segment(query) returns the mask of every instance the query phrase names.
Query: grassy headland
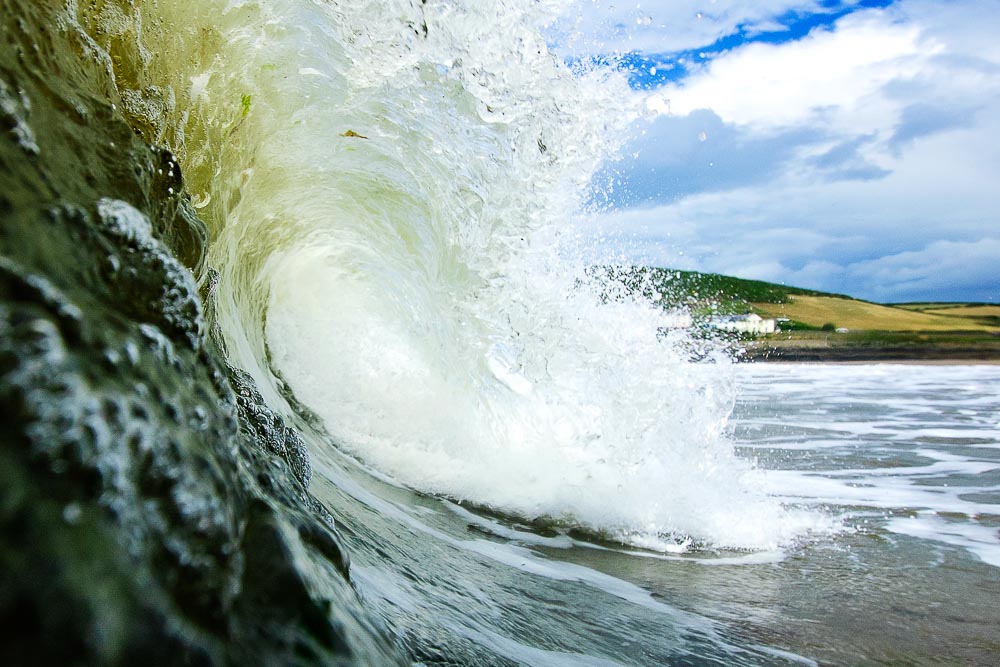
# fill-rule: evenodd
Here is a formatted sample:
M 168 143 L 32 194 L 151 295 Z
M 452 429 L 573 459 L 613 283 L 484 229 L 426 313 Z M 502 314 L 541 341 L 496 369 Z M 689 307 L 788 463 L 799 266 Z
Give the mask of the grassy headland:
M 772 334 L 734 338 L 734 344 L 742 348 L 746 358 L 782 361 L 921 361 L 926 360 L 1000 362 L 1000 304 L 974 303 L 920 303 L 878 304 L 842 295 L 726 276 L 648 267 L 614 270 L 625 284 L 655 298 L 666 308 L 684 307 L 691 312 L 696 326 L 709 328 L 714 317 L 754 313 L 763 318 L 777 320 L 780 331 Z

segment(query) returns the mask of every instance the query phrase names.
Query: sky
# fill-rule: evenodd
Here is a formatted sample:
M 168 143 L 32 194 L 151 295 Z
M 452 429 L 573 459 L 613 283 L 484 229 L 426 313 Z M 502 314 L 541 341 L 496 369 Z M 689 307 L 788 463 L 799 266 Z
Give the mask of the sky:
M 879 302 L 934 301 L 1000 302 L 1000 38 L 1000 0 L 651 0 L 623 2 L 580 0 L 578 12 L 555 32 L 557 47 L 570 62 L 590 59 L 614 63 L 626 72 L 643 116 L 619 159 L 600 177 L 615 184 L 588 230 L 597 236 L 621 235 L 632 261 L 732 275 L 845 294 Z

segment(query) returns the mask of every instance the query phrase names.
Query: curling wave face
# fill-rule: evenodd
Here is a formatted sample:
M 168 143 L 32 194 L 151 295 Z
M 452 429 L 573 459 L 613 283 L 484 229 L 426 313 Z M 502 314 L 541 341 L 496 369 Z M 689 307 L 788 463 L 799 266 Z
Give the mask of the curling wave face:
M 660 308 L 618 288 L 580 261 L 571 229 L 599 164 L 613 154 L 632 115 L 626 83 L 607 71 L 571 72 L 549 51 L 541 28 L 560 6 L 519 0 L 459 6 L 450 2 L 203 1 L 101 5 L 89 17 L 111 52 L 124 111 L 151 141 L 169 144 L 178 157 L 194 204 L 211 229 L 207 264 L 216 270 L 215 313 L 231 362 L 251 373 L 271 407 L 291 417 L 299 403 L 320 418 L 334 445 L 399 484 L 525 517 L 551 519 L 652 548 L 677 549 L 695 542 L 733 548 L 770 548 L 814 525 L 815 518 L 788 511 L 764 493 L 751 466 L 737 457 L 724 429 L 735 398 L 726 356 L 677 332 L 661 334 L 668 321 Z M 715 363 L 693 363 L 688 351 L 697 345 Z

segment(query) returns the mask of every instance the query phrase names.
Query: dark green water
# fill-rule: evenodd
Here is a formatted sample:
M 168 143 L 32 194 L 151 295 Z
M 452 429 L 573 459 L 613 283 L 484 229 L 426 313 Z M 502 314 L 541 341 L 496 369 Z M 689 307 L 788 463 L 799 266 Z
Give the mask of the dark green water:
M 106 62 L 97 57 L 83 28 L 67 19 L 58 2 L 3 0 L 0 63 L 0 530 L 0 661 L 4 664 L 390 664 L 400 661 L 391 643 L 368 620 L 347 580 L 348 560 L 329 514 L 307 491 L 310 469 L 301 438 L 265 406 L 250 380 L 228 366 L 208 332 L 209 286 L 199 291 L 193 278 L 203 271 L 208 231 L 195 215 L 171 152 L 146 142 L 111 101 L 117 98 Z

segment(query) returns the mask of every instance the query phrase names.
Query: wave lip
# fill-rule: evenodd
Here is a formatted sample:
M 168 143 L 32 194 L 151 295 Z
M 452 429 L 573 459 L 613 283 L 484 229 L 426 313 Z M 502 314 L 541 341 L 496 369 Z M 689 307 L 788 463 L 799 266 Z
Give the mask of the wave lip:
M 691 364 L 688 351 L 700 345 L 679 331 L 661 335 L 670 321 L 659 307 L 616 289 L 590 272 L 572 234 L 598 168 L 614 154 L 637 110 L 624 79 L 606 71 L 572 72 L 549 51 L 541 31 L 548 18 L 539 4 L 525 0 L 457 6 L 444 3 L 321 3 L 275 0 L 267 3 L 219 2 L 159 7 L 159 19 L 185 30 L 142 33 L 144 68 L 131 90 L 158 105 L 125 105 L 135 124 L 174 147 L 211 241 L 205 262 L 219 274 L 213 289 L 215 318 L 231 364 L 250 373 L 268 404 L 287 417 L 296 417 L 287 394 L 320 417 L 338 447 L 406 486 L 523 516 L 543 517 L 663 549 L 690 542 L 737 548 L 768 548 L 798 533 L 800 521 L 767 496 L 723 433 L 734 398 L 728 364 L 715 349 L 702 350 L 715 364 Z
M 235 308 L 222 321 L 237 358 L 279 400 L 277 377 L 318 417 L 339 447 L 405 486 L 526 517 L 552 519 L 660 550 L 693 543 L 729 548 L 769 549 L 801 531 L 803 524 L 765 494 L 723 433 L 733 402 L 732 380 L 720 353 L 712 366 L 691 363 L 685 350 L 695 344 L 682 334 L 659 335 L 667 320 L 661 309 L 629 294 L 609 302 L 603 295 L 608 285 L 588 274 L 568 232 L 587 194 L 591 175 L 616 147 L 616 127 L 632 112 L 613 97 L 624 84 L 604 74 L 572 74 L 549 53 L 525 3 L 510 3 L 518 12 L 485 8 L 394 8 L 373 16 L 339 7 L 300 27 L 295 44 L 272 44 L 267 54 L 298 79 L 241 128 L 255 162 L 212 254 Z M 417 27 L 404 39 L 393 28 L 403 19 Z M 298 56 L 302 44 L 308 45 L 308 63 Z M 223 191 L 212 200 L 232 199 Z

